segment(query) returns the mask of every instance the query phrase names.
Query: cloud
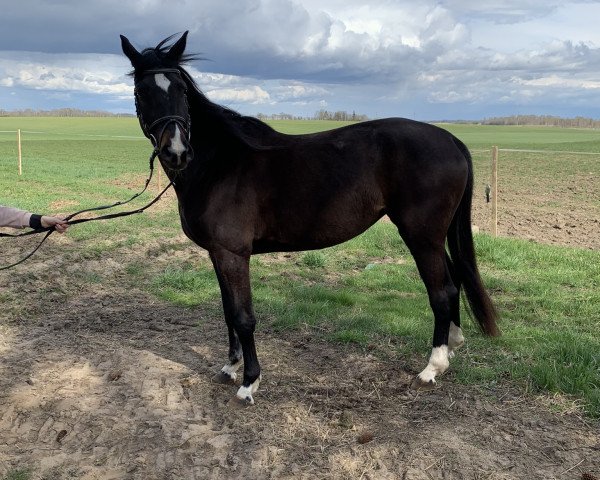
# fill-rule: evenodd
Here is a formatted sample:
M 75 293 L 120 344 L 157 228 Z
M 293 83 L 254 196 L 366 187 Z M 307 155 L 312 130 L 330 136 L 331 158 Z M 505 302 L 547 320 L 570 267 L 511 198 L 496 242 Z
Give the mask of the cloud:
M 470 17 L 484 19 L 494 23 L 519 23 L 536 18 L 544 17 L 553 12 L 566 2 L 547 0 L 487 0 L 484 2 L 475 2 L 471 0 L 447 0 L 442 3 L 449 8 L 463 15 L 467 15 Z
M 296 101 L 317 101 L 321 102 L 326 97 L 331 95 L 331 92 L 325 88 L 318 86 L 309 85 L 298 82 L 282 83 L 279 85 L 272 88 L 272 95 L 275 100 L 279 102 Z
M 190 70 L 210 99 L 250 112 L 257 107 L 277 111 L 300 108 L 305 115 L 325 104 L 335 109 L 368 109 L 371 115 L 411 112 L 439 105 L 444 116 L 463 103 L 484 110 L 491 105 L 551 105 L 550 94 L 559 102 L 591 105 L 600 73 L 600 35 L 594 20 L 600 12 L 599 2 L 572 1 L 494 0 L 479 3 L 468 0 L 373 0 L 367 3 L 356 0 L 239 0 L 235 2 L 179 0 L 166 4 L 157 0 L 106 0 L 46 2 L 39 0 L 24 0 L 3 5 L 0 32 L 0 95 L 18 94 L 23 102 L 46 98 L 32 92 L 46 92 L 72 102 L 81 95 L 117 109 L 132 109 L 132 80 L 124 74 L 131 68 L 121 53 L 118 34 L 125 33 L 138 48 L 154 45 L 167 35 L 189 29 L 188 51 L 202 53 L 212 61 L 196 63 Z
M 98 94 L 122 95 L 130 92 L 131 88 L 127 83 L 124 70 L 125 64 L 120 58 L 112 55 L 42 55 L 38 53 L 8 52 L 1 52 L 0 57 L 0 85 L 8 87 L 22 87 L 39 90 L 66 91 L 75 91 Z
M 270 102 L 270 94 L 257 85 L 253 87 L 245 88 L 225 88 L 208 90 L 205 92 L 211 101 L 218 103 L 243 103 L 256 105 Z
M 240 0 L 234 3 L 224 3 L 219 0 L 206 0 L 200 3 L 190 0 L 181 0 L 170 4 L 168 16 L 163 3 L 152 1 L 121 2 L 116 0 L 87 2 L 83 8 L 80 2 L 64 0 L 58 4 L 32 0 L 24 0 L 18 3 L 4 5 L 0 43 L 6 49 L 60 53 L 119 53 L 119 33 L 124 33 L 139 47 L 155 45 L 163 36 L 185 29 L 190 29 L 190 49 L 204 53 L 214 60 L 218 70 L 226 74 L 236 75 L 243 74 L 265 79 L 290 78 L 302 80 L 357 81 L 378 75 L 399 76 L 419 59 L 418 49 L 449 47 L 465 39 L 466 29 L 448 10 L 429 0 L 420 7 L 408 2 L 375 2 L 367 6 L 358 1 L 332 2 L 333 9 L 316 2 L 288 0 Z

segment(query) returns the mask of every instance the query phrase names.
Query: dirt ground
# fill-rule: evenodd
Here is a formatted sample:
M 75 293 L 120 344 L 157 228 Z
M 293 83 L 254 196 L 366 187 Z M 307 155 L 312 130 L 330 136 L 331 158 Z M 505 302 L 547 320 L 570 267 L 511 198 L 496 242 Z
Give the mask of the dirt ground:
M 498 186 L 498 235 L 526 239 L 540 243 L 600 250 L 600 180 L 597 173 L 597 168 L 593 171 L 577 171 L 565 160 L 566 167 L 564 172 L 552 170 L 543 175 L 535 175 L 513 160 L 512 164 L 505 168 Z M 491 203 L 485 203 L 484 184 L 488 181 L 486 175 L 482 175 L 474 190 L 472 219 L 482 232 L 492 233 Z
M 226 361 L 226 330 L 222 317 L 213 310 L 180 308 L 163 302 L 127 282 L 126 260 L 108 255 L 99 260 L 64 256 L 60 237 L 35 260 L 11 272 L 0 272 L 0 412 L 0 479 L 16 479 L 16 471 L 28 469 L 31 479 L 125 479 L 129 480 L 218 479 L 600 479 L 600 423 L 582 416 L 570 399 L 533 396 L 500 380 L 493 391 L 453 383 L 451 368 L 435 391 L 417 394 L 409 389 L 411 378 L 426 364 L 427 351 L 419 358 L 402 358 L 393 344 L 377 344 L 365 349 L 323 341 L 316 331 L 274 332 L 263 326 L 257 333 L 258 351 L 264 377 L 253 407 L 241 408 L 231 402 L 237 386 L 219 384 L 212 379 Z M 556 193 L 566 208 L 556 209 L 544 195 L 530 196 L 517 190 L 502 192 L 511 209 L 501 205 L 499 234 L 595 249 L 600 248 L 600 216 L 592 207 L 576 208 L 579 193 L 598 190 L 591 179 L 576 179 Z M 474 223 L 489 231 L 489 206 L 479 197 L 474 204 Z M 179 251 L 179 255 L 203 255 L 191 245 Z M 168 257 L 153 257 L 155 268 L 166 267 Z M 151 245 L 144 248 L 118 255 L 146 255 Z M 188 242 L 182 236 L 173 242 Z

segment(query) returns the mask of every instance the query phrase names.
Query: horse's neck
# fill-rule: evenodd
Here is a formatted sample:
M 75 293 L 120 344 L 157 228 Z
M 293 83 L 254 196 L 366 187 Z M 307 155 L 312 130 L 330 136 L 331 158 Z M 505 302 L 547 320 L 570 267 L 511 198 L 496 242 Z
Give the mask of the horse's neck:
M 236 130 L 231 123 L 232 120 L 227 118 L 227 113 L 219 110 L 218 105 L 211 104 L 207 99 L 198 97 L 190 99 L 191 137 L 191 143 L 194 153 L 194 158 L 182 172 L 171 172 L 167 174 L 174 184 L 180 198 L 190 193 L 195 194 L 198 188 L 208 188 L 215 173 L 215 165 L 219 170 L 224 161 L 228 162 L 245 150 L 242 139 L 236 135 Z
M 192 130 L 192 143 L 198 148 L 205 152 L 213 152 L 221 150 L 229 146 L 234 142 L 238 141 L 234 134 L 230 124 L 223 114 L 215 109 L 199 110 L 203 107 L 201 106 L 196 110 L 192 110 L 191 114 Z

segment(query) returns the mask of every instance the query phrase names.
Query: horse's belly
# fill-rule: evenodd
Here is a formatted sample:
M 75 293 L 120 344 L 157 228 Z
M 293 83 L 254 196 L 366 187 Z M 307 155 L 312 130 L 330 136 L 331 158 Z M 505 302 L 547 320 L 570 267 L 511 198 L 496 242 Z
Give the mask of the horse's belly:
M 337 221 L 329 224 L 317 222 L 302 227 L 298 225 L 293 225 L 293 228 L 278 231 L 276 235 L 266 238 L 254 239 L 252 253 L 280 252 L 312 250 L 325 248 L 345 242 L 361 234 L 376 222 L 384 213 L 379 214 L 370 216 L 366 218 L 355 218 L 343 222 Z

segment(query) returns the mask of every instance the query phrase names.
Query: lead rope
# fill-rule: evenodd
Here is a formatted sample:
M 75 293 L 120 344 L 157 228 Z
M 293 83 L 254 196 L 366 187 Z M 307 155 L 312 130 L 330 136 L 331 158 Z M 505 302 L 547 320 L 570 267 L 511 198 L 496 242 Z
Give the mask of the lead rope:
M 81 210 L 70 215 L 65 218 L 67 225 L 73 225 L 93 221 L 109 219 L 141 213 L 156 203 L 171 186 L 174 186 L 174 182 L 170 181 L 168 185 L 150 202 L 144 206 L 135 210 L 103 215 L 96 217 L 72 220 L 74 217 L 87 212 L 104 210 L 127 204 L 144 193 L 147 189 L 153 175 L 154 169 L 154 160 L 158 154 L 158 150 L 156 147 L 149 158 L 150 170 L 150 174 L 146 181 L 143 189 L 126 201 L 115 202 L 114 204 L 91 208 Z M 19 237 L 40 234 L 46 232 L 45 236 L 35 248 L 35 249 L 23 258 L 11 265 L 0 267 L 0 271 L 12 268 L 24 262 L 34 255 L 51 234 L 55 231 L 55 227 L 46 227 L 19 234 L 12 234 L 0 233 L 0 237 Z

